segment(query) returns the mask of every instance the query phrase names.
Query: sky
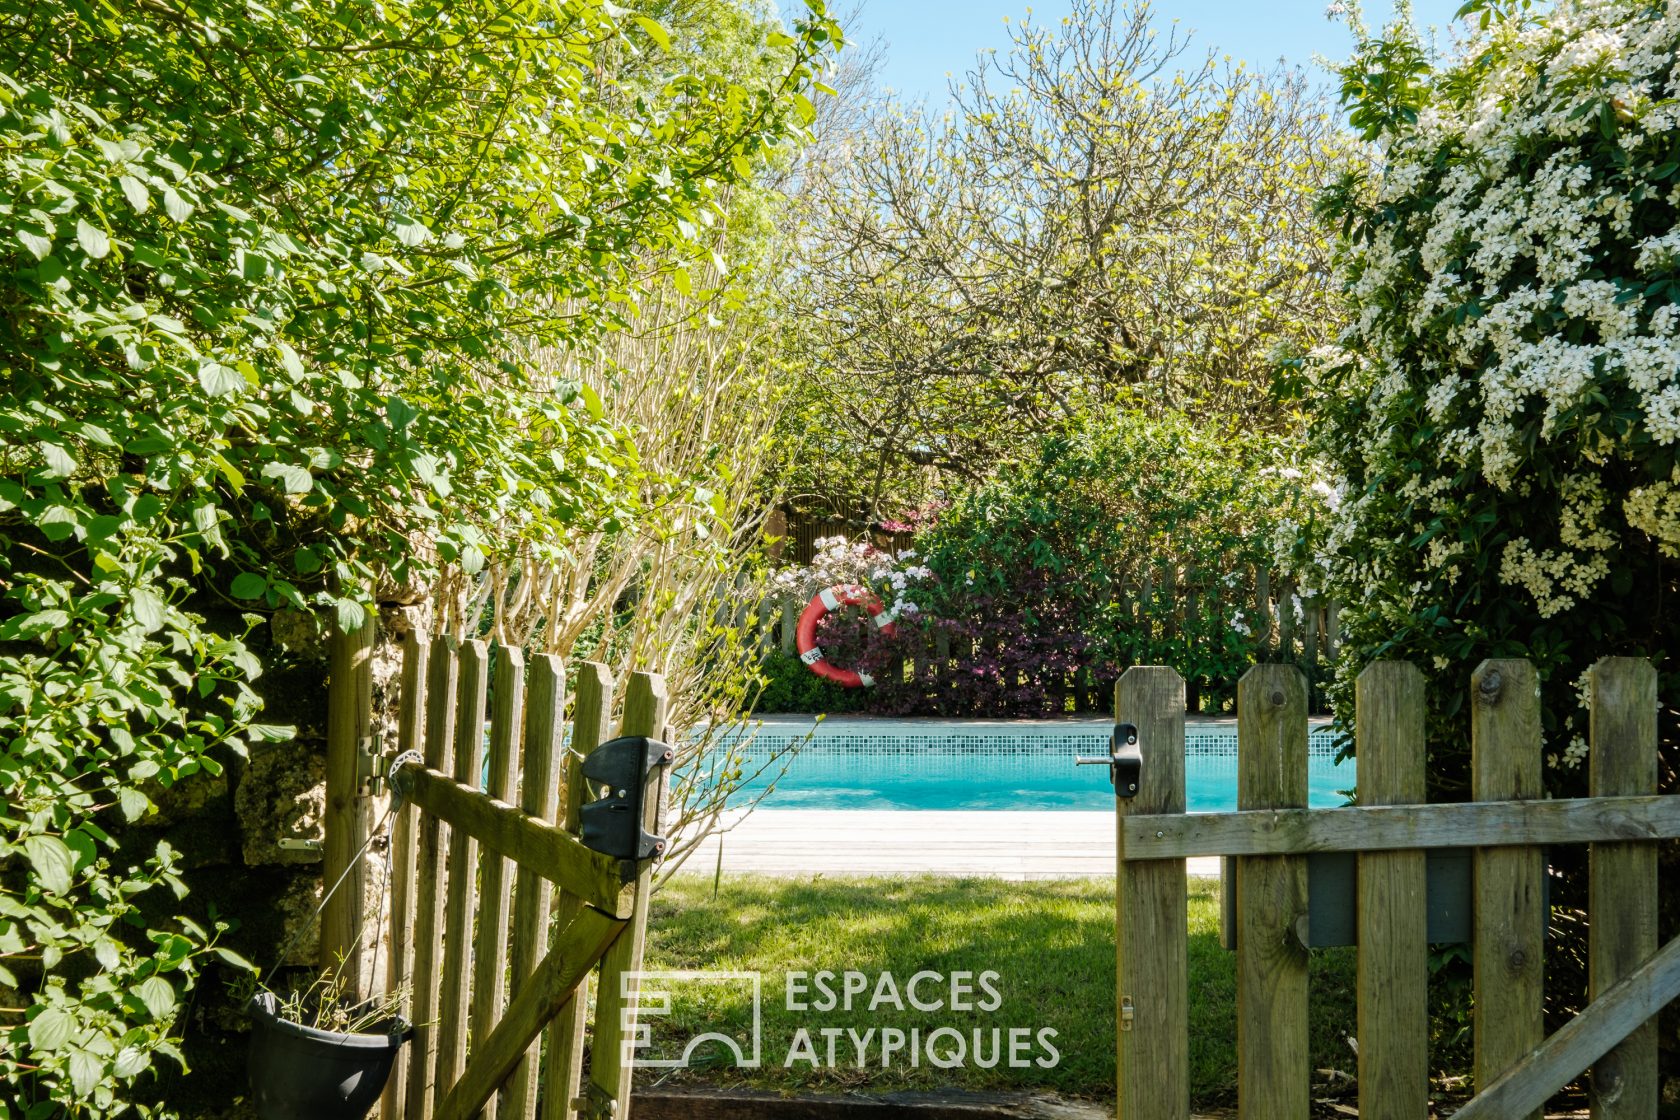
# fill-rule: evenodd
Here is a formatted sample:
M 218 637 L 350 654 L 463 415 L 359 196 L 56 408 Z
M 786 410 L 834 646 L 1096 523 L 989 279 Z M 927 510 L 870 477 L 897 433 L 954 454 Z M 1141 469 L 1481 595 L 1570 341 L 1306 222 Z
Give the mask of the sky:
M 1005 50 L 1010 42 L 1004 19 L 1018 20 L 1030 10 L 1035 24 L 1057 22 L 1070 10 L 1070 0 L 864 0 L 850 33 L 854 42 L 865 44 L 879 37 L 883 54 L 880 82 L 910 100 L 925 98 L 935 107 L 945 102 L 948 72 L 960 78 L 973 64 L 977 51 L 989 47 Z M 1258 67 L 1269 68 L 1280 59 L 1311 68 L 1315 55 L 1337 60 L 1348 55 L 1352 40 L 1345 23 L 1325 18 L 1326 0 L 1154 0 L 1156 24 L 1164 29 L 1175 19 L 1181 29 L 1192 32 L 1192 55 L 1210 48 Z M 1446 29 L 1462 0 L 1413 0 L 1414 18 L 1419 28 L 1437 27 L 1443 44 L 1449 41 Z M 1370 0 L 1363 6 L 1366 25 L 1377 28 L 1392 16 L 1391 0 Z

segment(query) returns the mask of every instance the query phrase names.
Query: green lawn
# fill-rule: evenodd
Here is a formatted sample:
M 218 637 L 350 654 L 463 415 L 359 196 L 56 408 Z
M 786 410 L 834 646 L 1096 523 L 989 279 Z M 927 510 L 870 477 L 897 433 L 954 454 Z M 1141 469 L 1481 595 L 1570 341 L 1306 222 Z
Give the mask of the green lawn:
M 780 879 L 740 876 L 725 879 L 715 900 L 710 879 L 673 879 L 656 897 L 648 939 L 647 968 L 760 971 L 763 975 L 763 1066 L 740 1071 L 718 1061 L 669 1076 L 671 1081 L 698 1079 L 776 1089 L 1053 1089 L 1072 1096 L 1113 1097 L 1115 1036 L 1112 880 L 1037 882 L 936 878 Z M 1192 879 L 1189 914 L 1191 1093 L 1200 1104 L 1220 1103 L 1234 1096 L 1234 959 L 1219 946 L 1217 887 Z M 869 1040 L 865 1068 L 857 1069 L 852 1039 L 838 1037 L 835 1067 L 828 1066 L 823 1028 L 918 1030 L 922 1036 L 947 1026 L 970 1038 L 977 1027 L 988 1058 L 993 1029 L 1028 1028 L 1027 1068 L 982 1068 L 971 1059 L 959 1068 L 930 1068 L 924 1057 L 913 1067 L 902 1051 L 883 1069 L 878 1034 Z M 1311 1006 L 1314 1067 L 1352 1070 L 1356 1060 L 1344 1037 L 1353 1031 L 1354 956 L 1351 949 L 1313 953 Z M 892 1009 L 886 1002 L 872 1015 L 865 1006 L 883 972 L 892 973 L 900 988 L 922 969 L 950 979 L 956 973 L 996 972 L 999 1004 L 994 1011 Z M 678 983 L 670 1017 L 655 1019 L 655 1040 L 665 1043 L 709 1030 L 750 1037 L 750 1001 L 741 990 L 705 993 Z M 787 972 L 864 972 L 869 986 L 850 1011 L 788 1010 Z M 800 1027 L 808 1029 L 820 1062 L 784 1064 Z M 1054 1028 L 1059 1061 L 1048 1069 L 1036 1063 L 1049 1055 L 1036 1043 L 1040 1028 Z M 934 1002 L 933 980 L 917 988 L 923 1004 Z M 949 1032 L 935 1052 L 949 1054 Z

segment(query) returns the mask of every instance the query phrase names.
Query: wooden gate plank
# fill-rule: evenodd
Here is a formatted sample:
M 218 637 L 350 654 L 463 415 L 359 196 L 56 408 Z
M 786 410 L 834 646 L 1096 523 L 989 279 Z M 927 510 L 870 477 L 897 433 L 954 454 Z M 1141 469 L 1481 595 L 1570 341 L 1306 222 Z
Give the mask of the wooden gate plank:
M 1658 868 L 1656 845 L 1647 843 L 1594 843 L 1589 852 L 1589 999 L 1595 1000 L 1652 955 L 1657 948 Z M 1658 780 L 1657 673 L 1650 661 L 1638 658 L 1605 658 L 1591 669 L 1589 781 L 1592 796 L 1655 794 Z M 1591 1109 L 1594 1120 L 1645 1120 L 1656 1115 L 1659 1089 L 1657 1024 L 1654 1020 L 1639 1027 L 1592 1068 Z
M 477 843 L 467 826 L 452 827 L 448 852 L 449 871 L 445 911 L 439 1021 L 439 1045 L 435 1092 L 448 1094 L 465 1063 L 470 1005 L 470 962 L 468 950 L 472 920 Z M 482 771 L 484 723 L 488 683 L 488 652 L 485 643 L 475 640 L 461 643 L 459 696 L 455 729 L 455 780 L 459 785 L 478 788 Z M 423 785 L 415 784 L 416 801 L 424 806 Z
M 1310 1063 L 1308 1040 L 1308 957 L 1303 938 L 1307 916 L 1307 867 L 1302 856 L 1251 856 L 1240 859 L 1236 874 L 1237 1029 L 1239 1114 L 1245 1120 L 1272 1120 L 1309 1115 Z M 1245 673 L 1238 686 L 1238 808 L 1306 807 L 1308 788 L 1306 688 L 1301 672 L 1291 665 L 1258 665 Z M 1287 632 L 1293 619 L 1288 583 L 1282 604 Z
M 528 680 L 528 695 L 524 732 L 520 800 L 521 810 L 541 820 L 556 820 L 564 730 L 565 674 L 560 657 L 541 653 L 532 659 Z M 515 886 L 510 972 L 515 976 L 529 976 L 547 940 L 554 891 L 548 880 L 530 868 L 520 867 Z M 528 1120 L 538 1099 L 539 1076 L 538 1047 L 529 1046 L 503 1092 L 503 1115 L 514 1120 Z
M 1543 957 L 1546 914 L 1542 896 L 1544 857 L 1539 846 L 1477 849 L 1474 856 L 1474 1084 L 1482 1091 L 1543 1042 Z M 1472 795 L 1477 800 L 1517 800 L 1542 798 L 1539 684 L 1535 668 L 1526 660 L 1492 659 L 1481 662 L 1472 677 Z M 1501 1117 L 1516 1120 L 1517 1112 L 1503 1112 Z M 1529 1115 L 1540 1120 L 1537 1106 Z
M 556 938 L 554 947 L 528 979 L 524 980 L 502 1020 L 485 1039 L 475 1042 L 473 1058 L 437 1109 L 437 1120 L 472 1120 L 485 1107 L 496 1090 L 512 1072 L 544 1026 L 566 1001 L 572 999 L 579 982 L 607 949 L 626 931 L 626 922 L 585 907 Z
M 537 819 L 527 817 L 518 807 L 492 800 L 481 791 L 433 770 L 408 765 L 399 771 L 399 778 L 409 784 L 409 795 L 420 808 L 472 835 L 475 845 L 481 845 L 536 872 L 595 907 L 619 917 L 628 917 L 634 891 L 623 882 L 622 862 L 584 846 L 576 835 Z
M 388 930 L 385 989 L 389 993 L 400 993 L 413 983 L 415 946 L 411 940 L 416 916 L 415 897 L 417 811 L 408 804 L 395 814 L 391 826 L 391 856 L 392 878 Z M 425 631 L 415 628 L 405 636 L 401 671 L 397 753 L 423 750 L 426 717 L 425 692 L 431 643 Z M 381 1115 L 389 1120 L 400 1120 L 406 1113 L 409 1047 L 399 1048 L 382 1096 Z M 413 994 L 409 1006 L 412 1014 Z
M 329 642 L 330 672 L 327 707 L 324 830 L 322 880 L 339 886 L 323 900 L 320 917 L 318 953 L 319 970 L 341 978 L 358 999 L 371 994 L 370 948 L 366 945 L 367 863 L 356 856 L 373 829 L 373 798 L 361 794 L 358 762 L 363 743 L 372 740 L 372 653 L 377 631 L 377 615 L 364 609 L 362 624 L 349 632 L 334 624 Z
M 1118 863 L 1116 896 L 1117 1010 L 1121 1028 L 1117 1033 L 1118 1114 L 1124 1120 L 1185 1120 L 1189 1115 L 1187 916 L 1186 864 L 1181 860 Z M 1115 720 L 1137 726 L 1143 760 L 1139 790 L 1133 799 L 1115 798 L 1119 823 L 1134 813 L 1167 814 L 1186 811 L 1184 747 L 1185 683 L 1172 668 L 1134 666 L 1115 685 Z
M 611 702 L 616 689 L 612 675 L 606 665 L 588 661 L 578 668 L 572 722 L 572 749 L 568 751 L 562 769 L 561 807 L 564 828 L 575 834 L 580 826 L 580 811 L 586 792 L 580 768 L 585 755 L 611 736 Z M 543 1078 L 543 1120 L 568 1120 L 577 1113 L 573 1105 L 581 1090 L 589 979 L 586 975 L 573 998 L 558 1012 L 548 1030 L 548 1059 Z M 556 925 L 568 922 L 580 904 L 575 897 L 563 894 L 555 901 Z
M 505 995 L 511 888 L 510 870 L 507 859 L 487 845 L 479 845 L 479 881 L 473 949 L 470 1029 L 472 1049 L 478 1050 L 501 1015 Z M 524 653 L 516 647 L 498 646 L 495 651 L 494 684 L 492 692 L 487 793 L 499 802 L 510 803 L 514 800 L 515 772 L 524 705 Z M 495 1120 L 497 1102 L 493 1096 L 483 1104 L 482 1120 Z
M 1603 992 L 1583 1012 L 1495 1079 L 1454 1115 L 1454 1120 L 1504 1120 L 1524 1114 L 1536 1115 L 1546 1100 L 1680 996 L 1680 936 L 1651 958 Z M 1655 1116 L 1654 1110 L 1641 1115 Z
M 641 969 L 654 861 L 642 863 L 635 885 L 635 904 L 628 926 L 603 957 L 597 994 L 589 1079 L 599 1094 L 616 1102 L 615 1120 L 627 1120 L 629 1115 L 632 1068 L 627 1046 L 634 1033 L 634 1012 L 629 1010 L 638 990 L 634 974 Z M 622 734 L 664 738 L 668 699 L 664 679 L 656 674 L 637 672 L 630 679 L 624 703 Z M 649 771 L 643 797 L 643 828 L 656 833 L 662 825 L 668 790 L 668 769 L 653 766 Z
M 1362 1120 L 1426 1120 L 1428 1113 L 1428 961 L 1425 851 L 1364 852 L 1357 859 L 1357 1014 L 1359 1111 Z M 1411 663 L 1378 661 L 1363 669 L 1356 683 L 1357 787 L 1360 804 L 1418 804 L 1426 799 L 1425 695 L 1423 674 Z
M 416 908 L 413 1015 L 416 1032 L 411 1048 L 407 1096 L 409 1113 L 417 1120 L 430 1120 L 433 1114 L 439 1030 L 440 982 L 438 955 L 443 929 L 441 895 L 448 875 L 445 854 L 448 837 L 447 828 L 432 814 L 420 814 L 416 842 Z M 446 772 L 454 766 L 453 722 L 458 690 L 458 645 L 452 637 L 442 636 L 432 639 L 427 678 L 425 744 L 422 751 L 427 768 Z M 408 1120 L 388 1115 L 385 1120 Z

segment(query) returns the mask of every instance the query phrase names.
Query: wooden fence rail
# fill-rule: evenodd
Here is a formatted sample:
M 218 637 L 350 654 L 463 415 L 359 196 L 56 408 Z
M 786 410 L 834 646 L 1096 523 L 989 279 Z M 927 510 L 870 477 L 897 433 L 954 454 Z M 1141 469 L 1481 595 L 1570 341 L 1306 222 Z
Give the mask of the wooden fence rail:
M 1347 898 L 1309 898 L 1308 853 L 1357 851 L 1356 915 L 1359 1115 L 1370 1120 L 1424 1120 L 1428 1115 L 1428 848 L 1473 848 L 1474 1099 L 1456 1114 L 1463 1120 L 1507 1120 L 1536 1115 L 1547 1098 L 1591 1067 L 1594 1120 L 1655 1120 L 1658 1104 L 1655 1014 L 1680 994 L 1680 939 L 1658 950 L 1656 840 L 1680 836 L 1680 796 L 1657 796 L 1656 673 L 1647 660 L 1608 657 L 1591 669 L 1590 798 L 1547 801 L 1541 783 L 1540 691 L 1534 667 L 1521 660 L 1487 660 L 1470 679 L 1472 803 L 1425 805 L 1424 678 L 1401 662 L 1371 664 L 1357 681 L 1358 808 L 1307 810 L 1306 681 L 1293 666 L 1260 665 L 1246 673 L 1238 688 L 1239 811 L 1188 816 L 1184 812 L 1182 681 L 1170 668 L 1134 667 L 1116 685 L 1115 721 L 1138 726 L 1144 766 L 1137 798 L 1117 801 L 1119 858 L 1117 891 L 1119 1116 L 1124 1120 L 1184 1120 L 1188 1115 L 1185 908 L 1185 858 L 1194 855 L 1234 856 L 1239 1111 L 1255 1120 L 1309 1115 L 1307 948 L 1315 908 L 1349 904 Z M 1550 1039 L 1544 1033 L 1545 844 L 1589 843 L 1590 1006 Z
M 391 778 L 404 803 L 393 825 L 392 933 L 385 979 L 390 990 L 409 990 L 416 1034 L 387 1083 L 380 1113 L 388 1120 L 524 1120 L 629 1115 L 629 1043 L 636 1039 L 634 972 L 640 967 L 653 859 L 599 850 L 601 841 L 586 842 L 581 823 L 591 796 L 582 768 L 592 752 L 630 749 L 609 740 L 614 682 L 603 665 L 581 665 L 568 711 L 565 670 L 559 658 L 473 642 L 415 633 L 405 643 L 399 720 L 402 751 Z M 619 729 L 622 736 L 663 739 L 667 701 L 660 677 L 638 672 L 629 680 Z M 663 821 L 666 770 L 651 760 L 638 793 L 644 830 L 657 836 Z M 590 975 L 597 984 L 588 1077 L 583 1068 Z

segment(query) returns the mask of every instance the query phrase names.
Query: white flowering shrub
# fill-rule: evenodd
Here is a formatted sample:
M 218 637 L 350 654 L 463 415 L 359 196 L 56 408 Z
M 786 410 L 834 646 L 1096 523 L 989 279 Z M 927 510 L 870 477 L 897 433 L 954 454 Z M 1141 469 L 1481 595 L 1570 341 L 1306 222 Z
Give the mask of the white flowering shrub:
M 1484 656 L 1531 656 L 1549 679 L 1546 742 L 1556 785 L 1577 784 L 1586 714 L 1570 686 L 1595 659 L 1612 653 L 1664 654 L 1674 646 L 1676 576 L 1680 563 L 1680 172 L 1680 7 L 1623 0 L 1560 0 L 1542 16 L 1489 10 L 1450 65 L 1433 70 L 1404 31 L 1366 42 L 1341 74 L 1353 122 L 1384 149 L 1379 171 L 1341 184 L 1326 205 L 1343 223 L 1342 271 L 1351 312 L 1341 349 L 1320 368 L 1324 446 L 1346 479 L 1324 548 L 1352 652 L 1338 690 L 1349 701 L 1352 676 L 1373 657 L 1408 657 L 1433 672 L 1437 739 L 1457 739 L 1468 672 Z M 1463 770 L 1450 764 L 1431 769 L 1450 784 Z M 1662 691 L 1672 709 L 1676 679 L 1669 671 Z
M 895 555 L 866 541 L 851 541 L 843 535 L 816 539 L 812 562 L 808 565 L 793 565 L 775 570 L 769 579 L 772 594 L 807 600 L 824 589 L 844 585 L 862 585 L 874 590 L 893 617 L 913 617 L 922 609 L 910 594 L 918 586 L 925 586 L 932 578 L 932 573 L 926 566 L 915 563 L 916 552 L 905 550 Z

